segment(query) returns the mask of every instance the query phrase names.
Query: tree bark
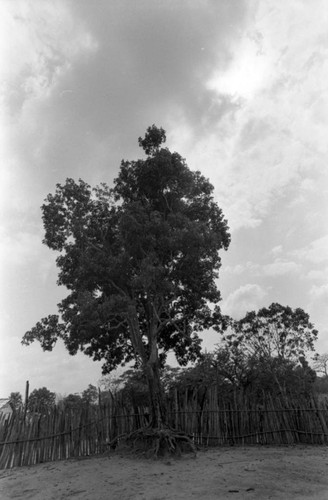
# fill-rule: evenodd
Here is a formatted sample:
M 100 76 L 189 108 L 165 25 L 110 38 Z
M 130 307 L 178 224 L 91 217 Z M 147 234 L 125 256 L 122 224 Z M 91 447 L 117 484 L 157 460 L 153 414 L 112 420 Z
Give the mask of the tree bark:
M 159 362 L 157 336 L 158 338 L 158 321 L 156 313 L 155 305 L 151 303 L 150 307 L 151 317 L 149 325 L 148 337 L 149 347 L 149 358 L 147 362 L 146 371 L 149 390 L 149 397 L 151 412 L 151 427 L 161 429 L 165 427 L 167 422 L 166 407 L 165 400 L 160 377 L 160 367 Z
M 158 363 L 152 363 L 149 361 L 146 367 L 146 372 L 149 391 L 150 412 L 151 418 L 150 424 L 152 428 L 164 428 L 167 424 L 167 417 L 165 400 L 160 378 L 159 368 Z
M 152 324 L 148 335 L 149 349 L 148 356 L 147 354 L 142 339 L 142 335 L 140 330 L 137 312 L 135 305 L 133 304 L 128 306 L 128 314 L 127 316 L 132 344 L 137 355 L 140 356 L 146 374 L 149 392 L 150 415 L 151 419 L 150 424 L 152 428 L 162 428 L 166 426 L 167 422 L 167 418 L 165 400 L 160 378 L 160 372 L 157 342 L 157 329 L 154 321 Z

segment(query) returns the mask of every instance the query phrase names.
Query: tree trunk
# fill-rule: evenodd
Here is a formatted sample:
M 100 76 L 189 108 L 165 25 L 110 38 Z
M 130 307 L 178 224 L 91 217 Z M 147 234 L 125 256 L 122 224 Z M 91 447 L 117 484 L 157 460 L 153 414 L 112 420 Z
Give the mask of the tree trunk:
M 147 378 L 149 390 L 149 396 L 151 415 L 151 427 L 161 429 L 166 427 L 167 421 L 166 408 L 165 399 L 160 377 L 160 367 L 158 351 L 158 314 L 156 314 L 156 309 L 154 304 L 151 304 L 149 309 L 152 313 L 148 334 L 149 350 L 149 358 L 147 362 L 146 369 Z
M 146 372 L 149 391 L 150 414 L 151 418 L 150 424 L 152 428 L 164 428 L 167 424 L 167 417 L 165 400 L 160 378 L 158 362 L 152 363 L 149 361 L 146 367 Z
M 137 355 L 141 358 L 146 374 L 148 385 L 151 423 L 150 424 L 152 428 L 162 428 L 167 424 L 165 400 L 160 378 L 160 374 L 158 354 L 156 324 L 153 324 L 148 338 L 149 342 L 149 352 L 147 356 L 143 343 L 135 304 L 131 303 L 128 308 L 128 316 L 127 316 L 132 344 Z

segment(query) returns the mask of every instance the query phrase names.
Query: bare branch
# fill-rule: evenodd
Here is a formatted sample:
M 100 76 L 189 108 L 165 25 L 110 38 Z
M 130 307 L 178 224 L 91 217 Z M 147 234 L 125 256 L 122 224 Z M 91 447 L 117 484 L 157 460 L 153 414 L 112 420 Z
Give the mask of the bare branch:
M 128 297 L 128 295 L 124 290 L 114 283 L 114 281 L 110 279 L 108 279 L 108 281 L 119 293 L 125 297 Z
M 127 319 L 123 319 L 125 320 L 119 322 L 116 326 L 109 326 L 109 330 L 116 330 L 125 325 L 125 326 L 129 326 L 128 325 Z

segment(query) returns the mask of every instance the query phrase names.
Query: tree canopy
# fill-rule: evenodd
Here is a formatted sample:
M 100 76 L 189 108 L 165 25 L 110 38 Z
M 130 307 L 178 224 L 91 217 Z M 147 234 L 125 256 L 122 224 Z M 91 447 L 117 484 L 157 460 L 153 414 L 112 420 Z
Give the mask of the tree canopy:
M 252 311 L 247 313 L 245 317 L 238 321 L 230 320 L 230 332 L 223 337 L 226 344 L 230 349 L 239 348 L 243 353 L 256 358 L 276 358 L 293 361 L 298 361 L 300 357 L 304 357 L 307 351 L 313 351 L 318 332 L 310 321 L 309 315 L 303 309 L 299 308 L 293 309 L 288 306 L 283 306 L 277 303 L 273 303 L 267 308 L 262 308 L 258 312 Z
M 45 413 L 54 407 L 56 399 L 56 394 L 45 387 L 33 390 L 29 396 L 28 401 L 28 409 L 31 411 L 36 411 L 41 413 Z
M 305 358 L 307 352 L 314 350 L 314 346 L 318 333 L 311 322 L 308 314 L 301 307 L 296 309 L 273 302 L 268 308 L 261 308 L 258 312 L 252 311 L 247 313 L 244 318 L 236 321 L 231 319 L 226 323 L 230 325 L 222 338 L 222 343 L 216 351 L 217 365 L 221 373 L 232 383 L 246 388 L 270 391 L 275 388 L 285 395 L 287 391 L 299 390 L 305 391 L 313 384 L 315 377 L 315 372 L 311 370 Z
M 316 353 L 313 359 L 314 362 L 313 367 L 317 372 L 322 374 L 326 377 L 328 377 L 328 353 L 324 353 L 322 354 Z
M 139 138 L 139 142 L 148 158 L 135 161 L 122 161 L 119 173 L 112 188 L 105 184 L 92 188 L 82 180 L 67 179 L 64 185 L 57 184 L 55 193 L 48 195 L 42 208 L 45 235 L 44 242 L 49 248 L 59 252 L 56 262 L 59 270 L 58 284 L 66 286 L 70 294 L 59 304 L 59 314 L 45 317 L 24 335 L 23 343 L 27 345 L 37 339 L 44 350 L 51 350 L 58 339 L 62 339 L 71 355 L 80 350 L 97 360 L 104 360 L 104 373 L 134 359 L 138 365 L 146 367 L 153 408 L 159 397 L 158 372 L 169 350 L 173 350 L 180 365 L 197 359 L 201 350 L 200 331 L 218 323 L 221 317 L 219 308 L 220 294 L 216 282 L 221 264 L 219 250 L 228 248 L 230 241 L 229 228 L 221 210 L 213 198 L 213 185 L 198 171 L 191 171 L 180 155 L 160 146 L 165 140 L 165 131 L 154 126 L 149 127 L 144 139 Z
M 22 396 L 20 393 L 21 392 L 11 392 L 9 398 L 10 403 L 13 409 L 17 411 L 23 407 L 23 403 Z

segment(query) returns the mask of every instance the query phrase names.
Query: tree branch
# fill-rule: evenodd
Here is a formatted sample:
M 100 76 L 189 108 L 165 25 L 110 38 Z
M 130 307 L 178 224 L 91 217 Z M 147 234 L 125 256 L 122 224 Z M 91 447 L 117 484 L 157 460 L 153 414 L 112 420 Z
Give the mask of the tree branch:
M 116 326 L 111 326 L 110 325 L 109 330 L 116 330 L 123 326 L 127 324 L 127 319 L 125 318 L 124 320 L 119 322 Z
M 113 280 L 109 279 L 108 280 L 108 281 L 119 293 L 125 297 L 129 298 L 128 294 L 121 288 L 117 285 L 115 284 Z

